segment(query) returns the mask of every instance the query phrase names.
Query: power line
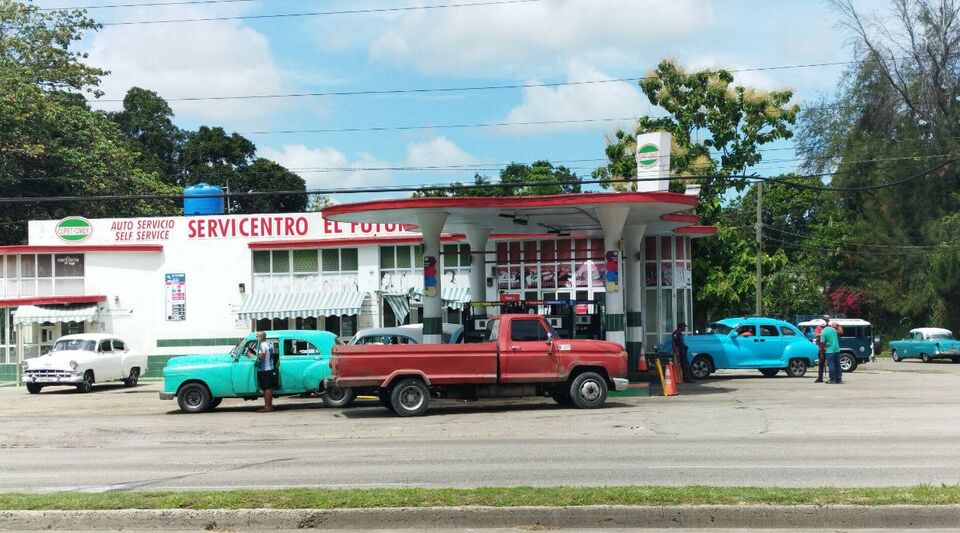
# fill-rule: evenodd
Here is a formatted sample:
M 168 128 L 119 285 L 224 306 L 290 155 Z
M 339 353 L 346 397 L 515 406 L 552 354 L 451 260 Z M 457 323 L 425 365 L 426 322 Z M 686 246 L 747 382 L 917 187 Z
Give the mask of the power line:
M 307 133 L 339 133 L 362 132 L 443 129 L 489 128 L 493 127 L 558 125 L 609 122 L 619 122 L 639 119 L 635 117 L 624 117 L 622 118 L 593 118 L 558 120 L 503 122 L 486 122 L 478 123 L 405 125 L 358 127 L 308 129 L 267 130 L 244 132 L 237 132 L 242 135 L 302 134 Z
M 156 2 L 136 4 L 118 4 L 106 5 L 70 6 L 46 8 L 38 8 L 38 11 L 57 11 L 80 10 L 112 9 L 117 8 L 154 7 L 205 4 L 238 3 L 244 3 L 253 2 L 259 0 L 181 0 L 183 1 L 160 2 Z
M 285 18 L 326 16 L 335 15 L 364 14 L 413 11 L 486 6 L 534 3 L 543 0 L 491 0 L 482 2 L 440 4 L 420 6 L 403 6 L 388 8 L 373 8 L 327 11 L 269 14 L 201 17 L 195 18 L 167 19 L 109 22 L 101 24 L 104 26 L 117 26 L 198 22 Z
M 960 251 L 960 248 L 944 248 L 937 250 L 920 250 L 886 251 L 852 250 L 840 248 L 841 244 L 831 244 L 820 248 L 796 244 L 782 241 L 773 237 L 764 237 L 765 240 L 770 240 L 779 243 L 781 247 L 793 248 L 793 249 L 823 253 L 828 251 L 834 253 L 856 256 L 860 255 L 865 256 L 890 257 L 901 256 L 927 256 Z
M 202 197 L 250 197 L 283 196 L 313 194 L 325 195 L 348 194 L 439 191 L 499 188 L 511 190 L 527 186 L 579 186 L 597 184 L 648 182 L 691 179 L 696 180 L 732 180 L 780 182 L 789 187 L 808 188 L 812 186 L 766 177 L 751 175 L 710 175 L 706 176 L 682 176 L 647 178 L 630 178 L 603 180 L 563 180 L 513 184 L 509 183 L 495 182 L 480 184 L 459 184 L 459 183 L 319 189 L 299 191 L 295 190 L 279 191 L 255 191 L 202 195 Z M 57 203 L 61 202 L 90 201 L 183 199 L 184 194 L 112 195 L 84 196 L 12 197 L 0 198 L 0 204 Z M 924 176 L 959 160 L 953 159 L 939 164 L 922 172 L 904 179 L 888 183 L 866 187 L 841 188 L 821 187 L 817 189 L 844 192 L 854 192 L 890 187 Z M 834 173 L 823 173 L 801 176 L 808 178 L 823 177 Z
M 850 246 L 887 249 L 885 248 L 904 249 L 920 249 L 941 248 L 945 246 L 960 248 L 960 242 L 956 243 L 944 243 L 916 245 L 901 245 L 853 242 L 840 242 L 834 244 L 840 244 Z M 771 225 L 763 224 L 764 228 L 788 235 L 806 239 L 814 238 L 815 236 L 809 234 L 805 235 L 781 229 Z

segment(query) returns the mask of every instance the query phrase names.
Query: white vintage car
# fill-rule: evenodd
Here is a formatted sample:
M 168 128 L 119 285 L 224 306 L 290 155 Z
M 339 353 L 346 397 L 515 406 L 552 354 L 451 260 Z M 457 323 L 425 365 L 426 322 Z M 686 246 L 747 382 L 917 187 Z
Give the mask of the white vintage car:
M 104 334 L 76 334 L 62 337 L 56 341 L 52 351 L 39 357 L 25 360 L 22 364 L 24 381 L 30 394 L 37 394 L 45 386 L 75 386 L 79 392 L 90 392 L 94 383 L 122 380 L 125 385 L 131 387 L 137 384 L 140 375 L 146 368 L 147 356 L 131 352 L 124 341 L 114 335 Z

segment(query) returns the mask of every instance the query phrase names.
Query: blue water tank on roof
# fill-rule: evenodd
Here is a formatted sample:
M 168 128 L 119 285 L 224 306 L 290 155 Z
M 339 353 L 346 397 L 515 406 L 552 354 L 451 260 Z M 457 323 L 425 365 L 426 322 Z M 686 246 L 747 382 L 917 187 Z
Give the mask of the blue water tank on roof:
M 223 196 L 210 196 L 224 193 L 221 187 L 204 183 L 199 183 L 184 189 L 184 215 L 187 216 L 223 214 L 225 202 Z

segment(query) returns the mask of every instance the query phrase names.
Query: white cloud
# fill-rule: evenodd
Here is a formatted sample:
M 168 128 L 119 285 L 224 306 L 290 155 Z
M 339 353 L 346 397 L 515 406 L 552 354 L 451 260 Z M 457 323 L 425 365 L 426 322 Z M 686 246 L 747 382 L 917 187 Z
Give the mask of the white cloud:
M 480 160 L 465 151 L 444 136 L 440 136 L 430 140 L 411 144 L 407 146 L 406 165 L 414 167 L 459 166 L 480 164 Z
M 634 82 L 611 82 L 603 83 L 559 86 L 555 87 L 529 87 L 524 90 L 523 101 L 508 112 L 502 122 L 543 122 L 587 119 L 636 117 L 650 112 L 650 104 Z M 633 121 L 628 120 L 620 122 L 589 122 L 562 124 L 543 124 L 501 127 L 497 129 L 503 133 L 520 135 L 559 131 L 582 130 L 609 130 L 617 127 L 628 128 Z M 578 61 L 571 61 L 568 66 L 567 81 L 575 82 L 612 78 L 607 74 Z
M 715 17 L 711 5 L 692 0 L 553 0 L 545 2 L 405 12 L 392 18 L 385 31 L 373 41 L 370 52 L 373 59 L 414 67 L 424 72 L 480 75 L 492 73 L 511 74 L 547 71 L 565 63 L 574 55 L 595 64 L 601 58 L 607 60 L 636 58 L 644 48 L 692 35 L 710 25 Z
M 280 150 L 267 147 L 258 149 L 258 155 L 273 160 L 301 176 L 305 181 L 307 189 L 321 189 L 372 186 L 391 184 L 392 180 L 391 172 L 386 170 L 367 170 L 386 167 L 385 163 L 366 153 L 362 153 L 353 161 L 340 151 L 332 147 L 318 148 L 311 148 L 301 144 L 284 145 Z
M 90 39 L 85 50 L 90 54 L 89 63 L 112 71 L 101 84 L 107 99 L 122 99 L 128 89 L 135 86 L 156 91 L 165 98 L 190 96 L 258 94 L 282 92 L 282 74 L 271 53 L 266 36 L 238 21 L 212 21 L 172 24 L 149 24 L 106 27 Z M 260 100 L 252 101 L 225 100 L 217 101 L 169 102 L 178 116 L 201 120 L 206 119 L 256 118 L 275 112 L 282 103 L 278 101 Z M 180 8 L 173 10 L 141 10 L 126 20 L 203 17 L 215 13 L 208 8 Z M 110 109 L 120 108 L 118 103 L 102 103 L 103 107 Z M 225 13 L 221 7 L 217 15 L 237 13 L 237 8 Z

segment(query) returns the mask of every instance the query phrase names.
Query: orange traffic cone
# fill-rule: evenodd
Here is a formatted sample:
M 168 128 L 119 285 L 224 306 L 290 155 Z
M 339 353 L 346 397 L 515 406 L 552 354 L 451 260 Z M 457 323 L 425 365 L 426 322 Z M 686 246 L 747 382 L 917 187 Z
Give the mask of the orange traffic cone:
M 640 354 L 639 353 L 637 372 L 644 372 L 648 371 L 648 365 L 646 356 L 641 349 Z
M 665 374 L 663 382 L 663 390 L 664 396 L 673 396 L 677 395 L 677 390 L 675 384 L 673 380 L 673 374 L 671 371 L 671 365 L 666 365 L 665 370 Z

